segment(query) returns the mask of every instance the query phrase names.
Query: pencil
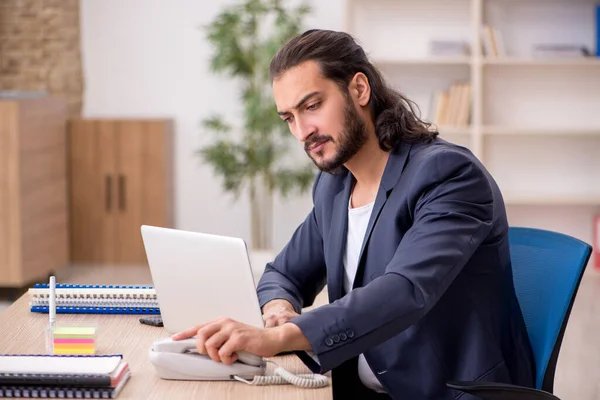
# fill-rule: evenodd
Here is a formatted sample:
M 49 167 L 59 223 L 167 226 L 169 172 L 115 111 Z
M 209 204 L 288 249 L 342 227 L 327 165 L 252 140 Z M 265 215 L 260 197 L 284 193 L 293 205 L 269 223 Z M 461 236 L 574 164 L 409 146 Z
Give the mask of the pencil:
M 49 307 L 49 320 L 50 330 L 52 331 L 54 327 L 56 315 L 56 303 L 55 299 L 56 299 L 55 295 L 56 291 L 56 285 L 55 276 L 50 276 Z

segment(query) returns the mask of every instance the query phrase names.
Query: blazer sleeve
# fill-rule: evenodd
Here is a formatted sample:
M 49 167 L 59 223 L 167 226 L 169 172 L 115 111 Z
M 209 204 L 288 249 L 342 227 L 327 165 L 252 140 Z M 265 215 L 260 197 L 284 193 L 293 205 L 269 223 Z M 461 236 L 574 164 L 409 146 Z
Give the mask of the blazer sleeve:
M 257 287 L 259 302 L 261 308 L 268 302 L 274 299 L 285 299 L 291 303 L 297 313 L 301 313 L 302 308 L 312 305 L 316 297 L 324 287 L 326 282 L 326 270 L 322 237 L 318 226 L 314 207 L 303 222 L 296 230 L 288 243 L 272 262 L 268 263 Z M 312 191 L 313 204 L 321 172 L 319 172 L 314 182 Z
M 320 364 L 320 373 L 325 372 L 385 341 L 417 322 L 434 306 L 491 230 L 493 215 L 493 195 L 487 178 L 481 169 L 467 156 L 455 151 L 445 151 L 429 155 L 415 172 L 408 188 L 411 198 L 416 198 L 413 208 L 413 224 L 401 240 L 393 257 L 386 267 L 385 273 L 364 286 L 353 290 L 339 300 L 312 310 L 289 321 L 299 327 L 311 344 L 312 350 Z M 341 332 L 352 332 L 344 342 L 330 339 Z

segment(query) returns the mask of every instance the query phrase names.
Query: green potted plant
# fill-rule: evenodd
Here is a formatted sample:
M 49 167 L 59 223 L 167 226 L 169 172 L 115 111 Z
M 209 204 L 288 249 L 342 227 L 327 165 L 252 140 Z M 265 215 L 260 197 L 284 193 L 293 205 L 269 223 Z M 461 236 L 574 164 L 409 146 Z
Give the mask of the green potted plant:
M 211 72 L 227 75 L 241 84 L 241 99 L 244 113 L 241 128 L 234 128 L 218 115 L 210 115 L 202 121 L 204 132 L 214 133 L 214 141 L 198 151 L 203 161 L 211 165 L 216 175 L 220 177 L 223 189 L 234 196 L 235 201 L 244 190 L 249 196 L 251 214 L 251 249 L 255 251 L 272 251 L 272 197 L 277 193 L 284 198 L 293 193 L 304 193 L 310 189 L 316 171 L 311 162 L 303 161 L 301 165 L 289 163 L 290 155 L 288 146 L 294 138 L 276 113 L 268 70 L 270 61 L 279 47 L 292 37 L 300 33 L 303 18 L 311 11 L 305 3 L 293 9 L 286 9 L 280 0 L 244 0 L 221 11 L 209 25 L 205 26 L 208 40 L 214 51 L 211 57 Z

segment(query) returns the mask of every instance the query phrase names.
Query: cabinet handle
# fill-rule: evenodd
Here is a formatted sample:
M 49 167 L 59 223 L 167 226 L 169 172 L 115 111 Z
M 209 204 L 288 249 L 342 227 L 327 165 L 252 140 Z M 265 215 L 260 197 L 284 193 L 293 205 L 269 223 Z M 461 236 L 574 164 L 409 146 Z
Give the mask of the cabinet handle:
M 110 175 L 106 175 L 105 180 L 105 203 L 106 211 L 108 212 L 111 210 L 112 206 L 112 179 Z
M 121 211 L 125 211 L 126 205 L 126 201 L 125 184 L 126 186 L 125 176 L 120 174 L 119 177 L 119 207 Z

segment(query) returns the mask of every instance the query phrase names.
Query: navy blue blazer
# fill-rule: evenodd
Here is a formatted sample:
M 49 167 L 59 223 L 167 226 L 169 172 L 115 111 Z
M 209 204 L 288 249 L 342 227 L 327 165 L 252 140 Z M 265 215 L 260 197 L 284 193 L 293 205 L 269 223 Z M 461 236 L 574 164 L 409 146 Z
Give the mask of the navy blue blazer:
M 271 299 L 288 299 L 297 311 L 313 304 L 315 297 L 326 285 L 330 303 L 306 312 L 291 320 L 307 337 L 319 362 L 316 366 L 306 356 L 301 359 L 316 372 L 332 371 L 332 388 L 335 398 L 355 398 L 362 388 L 356 370 L 357 355 L 362 354 L 391 398 L 415 400 L 474 399 L 445 386 L 447 381 L 496 381 L 533 387 L 535 374 L 532 352 L 512 282 L 507 217 L 501 193 L 494 180 L 474 155 L 467 149 L 438 138 L 429 143 L 401 144 L 391 153 L 383 175 L 365 236 L 353 290 L 346 294 L 343 290 L 343 258 L 346 240 L 348 201 L 354 178 L 347 170 L 337 175 L 319 173 L 313 186 L 314 207 L 286 246 L 266 268 L 257 288 L 261 307 Z

